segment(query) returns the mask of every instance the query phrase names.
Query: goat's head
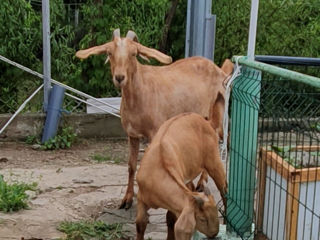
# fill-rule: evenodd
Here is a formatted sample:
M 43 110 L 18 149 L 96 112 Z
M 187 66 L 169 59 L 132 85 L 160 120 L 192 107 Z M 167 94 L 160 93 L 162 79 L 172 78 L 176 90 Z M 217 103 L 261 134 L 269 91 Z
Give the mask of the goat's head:
M 216 203 L 213 197 L 210 193 L 209 189 L 205 186 L 204 192 L 198 193 L 196 196 L 194 192 L 193 195 L 193 201 L 195 206 L 195 210 L 196 228 L 198 230 L 204 234 L 209 238 L 214 238 L 219 232 L 219 225 L 218 212 L 217 208 Z
M 125 86 L 132 75 L 136 72 L 137 68 L 137 63 L 136 56 L 138 55 L 145 59 L 153 58 L 164 64 L 168 64 L 172 62 L 172 58 L 154 49 L 149 48 L 142 45 L 138 43 L 136 34 L 132 31 L 128 31 L 128 32 L 125 38 L 120 38 L 120 30 L 116 29 L 113 33 L 112 41 L 99 46 L 97 46 L 87 49 L 78 51 L 76 54 L 77 57 L 81 59 L 86 59 L 91 55 L 106 54 L 107 58 L 106 62 L 110 61 L 111 71 L 113 78 L 113 82 L 116 87 L 121 87 Z
M 218 211 L 216 205 L 216 203 L 212 195 L 207 193 L 198 193 L 198 195 L 193 195 L 195 207 L 195 211 L 196 229 L 203 233 L 204 234 L 209 238 L 213 238 L 218 234 L 219 230 L 219 226 Z
M 186 206 L 182 211 L 176 222 L 175 227 L 175 232 L 177 235 L 189 233 L 189 234 L 197 230 L 201 232 L 210 238 L 214 237 L 218 234 L 219 230 L 219 224 L 218 213 L 215 201 L 212 195 L 211 195 L 206 191 L 205 193 L 201 192 L 193 192 L 189 194 L 191 205 Z

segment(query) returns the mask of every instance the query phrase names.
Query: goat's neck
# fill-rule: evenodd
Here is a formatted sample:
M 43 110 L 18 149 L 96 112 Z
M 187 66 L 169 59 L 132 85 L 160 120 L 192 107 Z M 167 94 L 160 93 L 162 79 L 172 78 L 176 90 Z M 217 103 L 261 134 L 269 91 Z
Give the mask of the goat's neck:
M 191 208 L 192 206 L 191 196 L 183 190 L 181 188 L 181 191 L 177 191 L 174 195 L 175 195 L 175 199 L 169 203 L 170 207 L 169 209 L 177 216 L 178 216 L 182 213 L 183 209 L 187 208 Z M 171 201 L 171 198 L 170 199 Z
M 143 96 L 144 96 L 144 89 L 142 76 L 141 72 L 143 67 L 144 66 L 138 63 L 137 64 L 137 70 L 128 75 L 128 84 L 121 89 L 121 92 L 124 100 L 127 107 L 131 108 L 135 108 L 140 103 L 136 102 Z

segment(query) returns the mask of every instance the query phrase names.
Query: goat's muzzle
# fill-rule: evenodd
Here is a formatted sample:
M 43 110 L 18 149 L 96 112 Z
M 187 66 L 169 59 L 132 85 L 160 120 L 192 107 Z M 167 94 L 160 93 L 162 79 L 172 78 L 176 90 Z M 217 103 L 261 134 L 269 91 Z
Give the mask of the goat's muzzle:
M 115 79 L 120 85 L 121 83 L 125 78 L 125 76 L 123 75 L 117 75 L 116 74 Z

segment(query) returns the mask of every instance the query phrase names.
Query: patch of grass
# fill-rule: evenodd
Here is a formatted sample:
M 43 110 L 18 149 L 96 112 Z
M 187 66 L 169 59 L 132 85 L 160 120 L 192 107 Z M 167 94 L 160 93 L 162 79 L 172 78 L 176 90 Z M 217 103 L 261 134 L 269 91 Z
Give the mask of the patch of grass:
M 89 221 L 69 222 L 65 221 L 59 224 L 57 229 L 67 235 L 65 239 L 70 240 L 90 240 L 94 239 L 105 240 L 116 240 L 120 239 L 124 237 L 123 229 L 122 228 L 122 224 L 107 224 L 101 221 Z
M 92 159 L 100 163 L 100 162 L 104 162 L 111 161 L 111 156 L 107 155 L 98 154 L 94 154 L 92 157 Z
M 18 211 L 21 209 L 26 209 L 28 208 L 27 199 L 28 201 L 28 196 L 25 192 L 28 190 L 36 191 L 37 183 L 30 184 L 22 183 L 17 183 L 9 184 L 5 181 L 4 180 L 2 175 L 0 175 L 0 211 L 7 213 L 7 212 L 11 212 Z
M 93 155 L 92 154 L 91 158 L 99 163 L 106 162 L 118 164 L 122 162 L 122 159 L 116 156 L 113 156 L 109 154 L 103 154 L 97 153 Z

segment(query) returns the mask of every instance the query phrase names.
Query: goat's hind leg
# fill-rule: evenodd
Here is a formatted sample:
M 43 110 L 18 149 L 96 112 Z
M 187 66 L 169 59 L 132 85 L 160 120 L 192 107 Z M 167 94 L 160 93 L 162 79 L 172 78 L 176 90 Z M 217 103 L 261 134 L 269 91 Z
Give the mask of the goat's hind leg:
M 217 151 L 213 151 L 212 159 L 209 159 L 206 164 L 206 169 L 209 175 L 214 181 L 219 191 L 224 204 L 225 209 L 225 211 L 227 206 L 226 200 L 227 188 L 227 184 L 226 173 L 222 162 L 220 156 L 218 149 Z
M 168 210 L 166 216 L 166 220 L 168 231 L 167 236 L 167 240 L 175 240 L 174 231 L 174 226 L 177 219 L 177 218 L 174 213 L 173 213 Z
M 134 189 L 134 179 L 137 165 L 137 161 L 139 152 L 139 138 L 137 138 L 129 137 L 130 157 L 129 155 L 128 169 L 129 175 L 128 180 L 128 184 L 125 196 L 124 197 L 119 208 L 122 209 L 122 208 L 129 209 L 132 205 L 133 201 Z

